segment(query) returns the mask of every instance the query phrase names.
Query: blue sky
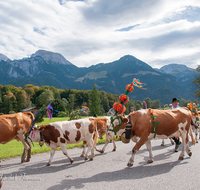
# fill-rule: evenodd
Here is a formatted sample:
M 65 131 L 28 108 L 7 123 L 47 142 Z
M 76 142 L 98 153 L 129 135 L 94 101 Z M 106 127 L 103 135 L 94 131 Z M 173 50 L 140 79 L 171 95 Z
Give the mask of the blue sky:
M 0 0 L 0 52 L 11 59 L 19 59 L 29 56 L 40 49 L 61 53 L 66 59 L 77 66 L 88 66 L 100 63 L 106 63 L 116 60 L 125 55 L 130 54 L 154 67 L 159 68 L 167 64 L 173 63 L 184 64 L 192 68 L 196 68 L 200 63 L 200 0 L 194 0 L 113 0 L 41 0 Z

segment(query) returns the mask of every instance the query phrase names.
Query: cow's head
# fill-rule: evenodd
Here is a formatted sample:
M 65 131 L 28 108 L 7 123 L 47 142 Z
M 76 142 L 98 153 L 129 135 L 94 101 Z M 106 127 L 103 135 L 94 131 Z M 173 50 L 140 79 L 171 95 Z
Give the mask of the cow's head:
M 128 118 L 121 116 L 115 115 L 110 118 L 111 122 L 111 124 L 109 128 L 108 129 L 108 133 L 110 133 L 110 135 L 115 136 L 113 135 L 121 136 L 121 134 L 125 131 L 126 125 L 128 122 L 129 121 Z
M 29 143 L 34 142 L 39 142 L 39 143 L 41 147 L 44 143 L 44 139 L 41 139 L 41 133 L 44 129 L 46 126 L 47 125 L 42 125 L 39 127 L 36 125 L 34 125 L 34 126 L 30 128 L 28 136 L 25 138 L 27 138 L 27 142 Z

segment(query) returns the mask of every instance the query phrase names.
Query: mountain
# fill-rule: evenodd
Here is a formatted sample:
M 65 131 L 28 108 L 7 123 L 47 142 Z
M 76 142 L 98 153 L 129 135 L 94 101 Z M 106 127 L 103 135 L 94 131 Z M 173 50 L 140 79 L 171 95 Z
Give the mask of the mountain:
M 1 60 L 6 61 L 10 60 L 8 57 L 0 53 L 0 61 L 3 61 Z
M 158 71 L 162 72 L 163 73 L 169 74 L 176 77 L 180 82 L 185 83 L 185 82 L 189 84 L 193 80 L 194 80 L 195 73 L 195 69 L 190 68 L 185 65 L 179 64 L 172 63 L 174 64 L 169 64 L 164 66 L 157 70 Z
M 131 83 L 134 78 L 138 78 L 142 82 L 146 83 L 148 90 L 143 90 L 136 87 L 133 92 L 129 94 L 130 99 L 137 100 L 141 100 L 147 97 L 151 98 L 152 100 L 159 99 L 163 105 L 164 104 L 169 103 L 173 97 L 188 99 L 194 99 L 193 94 L 193 86 L 185 83 L 175 75 L 173 76 L 170 69 L 160 70 L 156 70 L 144 62 L 131 55 L 126 55 L 115 61 L 108 63 L 101 63 L 88 67 L 79 68 L 68 61 L 60 54 L 42 50 L 40 50 L 28 57 L 18 60 L 0 60 L 0 83 L 4 85 L 7 84 L 11 84 L 22 87 L 27 84 L 31 84 L 39 86 L 49 85 L 64 89 L 65 88 L 85 90 L 92 89 L 95 83 L 100 91 L 102 90 L 116 94 L 124 94 L 126 85 Z M 166 72 L 170 70 L 167 74 Z

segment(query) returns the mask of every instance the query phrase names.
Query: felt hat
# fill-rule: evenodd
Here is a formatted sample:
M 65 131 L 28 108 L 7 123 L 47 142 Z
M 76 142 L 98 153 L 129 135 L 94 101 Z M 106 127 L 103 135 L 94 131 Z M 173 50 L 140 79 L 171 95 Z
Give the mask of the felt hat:
M 172 102 L 179 101 L 179 99 L 175 98 L 173 98 L 171 102 L 174 103 Z

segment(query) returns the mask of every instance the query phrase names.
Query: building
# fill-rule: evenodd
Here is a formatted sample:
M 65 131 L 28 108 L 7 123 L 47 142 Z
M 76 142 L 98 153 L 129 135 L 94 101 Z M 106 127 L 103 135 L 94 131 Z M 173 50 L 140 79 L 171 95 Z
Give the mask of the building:
M 21 112 L 24 112 L 29 111 L 33 113 L 35 116 L 36 114 L 36 110 L 37 112 L 39 108 L 38 108 L 35 106 L 27 108 L 21 110 Z

